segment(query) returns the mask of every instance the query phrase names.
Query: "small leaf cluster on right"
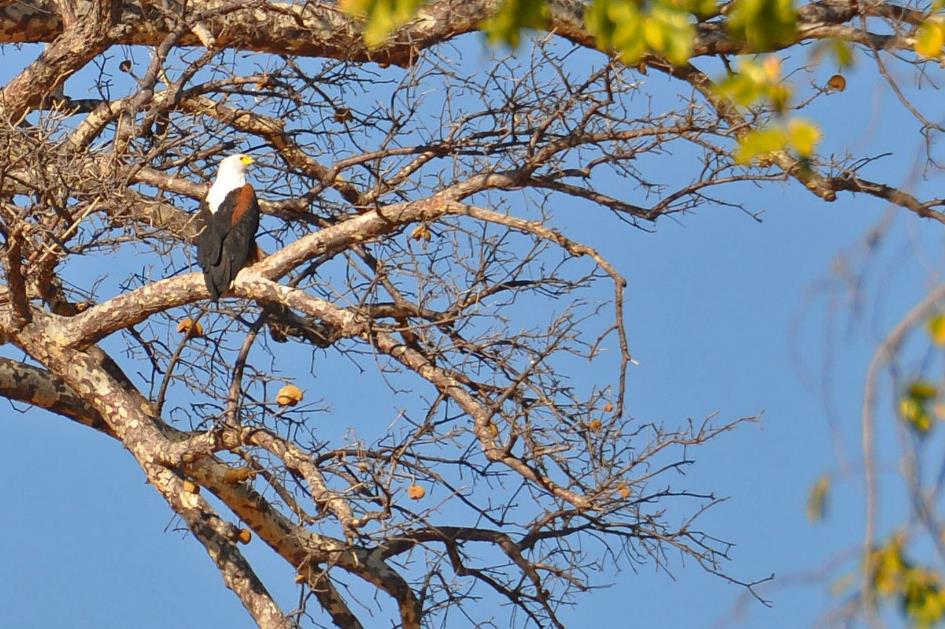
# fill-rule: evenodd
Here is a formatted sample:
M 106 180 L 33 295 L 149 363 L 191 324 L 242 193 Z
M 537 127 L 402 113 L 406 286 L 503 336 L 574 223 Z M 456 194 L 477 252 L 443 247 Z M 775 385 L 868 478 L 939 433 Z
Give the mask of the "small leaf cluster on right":
M 926 436 L 934 426 L 934 418 L 945 418 L 945 408 L 941 400 L 941 387 L 924 378 L 916 378 L 909 381 L 903 390 L 898 401 L 898 413 L 901 419 L 908 424 L 913 431 L 921 437 Z M 926 330 L 933 345 L 940 347 L 945 347 L 945 314 L 939 314 L 930 318 L 926 323 Z
M 874 549 L 868 558 L 870 569 L 868 585 L 878 599 L 887 598 L 896 599 L 908 619 L 917 627 L 929 627 L 945 620 L 945 592 L 940 576 L 933 570 L 914 563 L 905 556 L 904 550 L 905 540 L 904 535 L 896 534 L 887 543 Z

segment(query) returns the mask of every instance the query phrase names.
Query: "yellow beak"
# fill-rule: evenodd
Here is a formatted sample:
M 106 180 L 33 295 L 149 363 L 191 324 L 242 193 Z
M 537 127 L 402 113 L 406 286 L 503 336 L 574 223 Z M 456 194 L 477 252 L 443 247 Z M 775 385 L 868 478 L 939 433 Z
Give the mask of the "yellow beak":
M 254 159 L 249 155 L 245 155 L 245 154 L 241 156 L 241 162 L 245 165 L 250 165 L 254 163 Z

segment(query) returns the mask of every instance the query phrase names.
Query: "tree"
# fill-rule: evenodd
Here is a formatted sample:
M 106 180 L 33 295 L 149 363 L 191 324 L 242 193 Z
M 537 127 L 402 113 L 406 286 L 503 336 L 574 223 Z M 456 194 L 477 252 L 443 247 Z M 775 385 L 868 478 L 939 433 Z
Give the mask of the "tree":
M 817 155 L 820 130 L 794 113 L 844 88 L 840 73 L 795 99 L 777 55 L 730 65 L 736 53 L 789 50 L 813 41 L 836 52 L 842 66 L 855 49 L 880 63 L 886 53 L 903 54 L 922 72 L 940 52 L 942 27 L 928 9 L 823 1 L 799 7 L 751 0 L 716 6 L 617 3 L 430 3 L 422 7 L 353 4 L 354 17 L 329 4 L 34 1 L 0 8 L 3 43 L 42 42 L 46 47 L 0 91 L 4 297 L 0 322 L 9 357 L 0 359 L 1 394 L 59 414 L 119 440 L 189 532 L 204 546 L 229 587 L 261 627 L 287 627 L 326 617 L 341 627 L 362 626 L 346 588 L 350 581 L 374 588 L 396 602 L 393 622 L 409 628 L 460 614 L 486 621 L 496 612 L 476 608 L 477 596 L 495 596 L 516 624 L 559 625 L 558 610 L 595 582 L 602 561 L 662 563 L 671 549 L 722 576 L 728 545 L 700 529 L 696 518 L 717 500 L 676 480 L 691 450 L 743 420 L 662 426 L 635 420 L 627 410 L 627 369 L 633 361 L 623 314 L 625 280 L 618 269 L 572 233 L 589 213 L 608 213 L 630 228 L 651 229 L 664 215 L 683 215 L 709 203 L 738 206 L 737 185 L 795 181 L 826 202 L 843 193 L 866 193 L 943 223 L 942 204 L 860 175 L 869 159 Z M 213 305 L 193 264 L 197 209 L 220 158 L 243 150 L 260 155 L 253 177 L 264 210 L 263 259 L 239 275 L 228 298 Z M 321 421 L 347 393 L 318 388 L 318 377 L 329 371 L 347 374 L 359 395 L 388 396 L 393 413 L 373 435 L 333 434 Z M 296 571 L 304 602 L 291 616 L 279 608 L 238 547 L 256 535 Z M 481 67 L 449 58 L 447 42 L 483 27 L 498 41 L 516 42 L 523 25 L 554 33 Z M 651 100 L 651 77 L 665 77 L 685 98 Z M 76 269 L 91 259 L 110 267 L 96 282 Z

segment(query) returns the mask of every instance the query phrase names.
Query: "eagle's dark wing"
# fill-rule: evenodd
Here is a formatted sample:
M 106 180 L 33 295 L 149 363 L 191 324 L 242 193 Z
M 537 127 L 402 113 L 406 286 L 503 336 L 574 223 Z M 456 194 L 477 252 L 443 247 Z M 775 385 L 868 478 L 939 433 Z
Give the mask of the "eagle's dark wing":
M 209 219 L 198 243 L 198 259 L 204 271 L 205 281 L 214 302 L 230 288 L 233 280 L 249 259 L 255 247 L 255 233 L 258 228 L 259 214 L 257 198 L 251 185 L 245 185 L 228 193 L 216 212 Z
M 222 240 L 216 232 L 212 224 L 215 217 L 204 204 L 201 208 L 197 218 L 200 222 L 201 230 L 196 240 L 198 259 L 201 268 L 205 270 L 219 262 Z

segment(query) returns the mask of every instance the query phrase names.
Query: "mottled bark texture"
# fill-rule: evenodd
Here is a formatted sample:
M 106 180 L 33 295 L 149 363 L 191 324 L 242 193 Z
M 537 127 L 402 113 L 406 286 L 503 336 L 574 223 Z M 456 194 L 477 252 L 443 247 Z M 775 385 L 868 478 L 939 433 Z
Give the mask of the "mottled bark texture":
M 860 176 L 859 157 L 805 159 L 780 151 L 763 164 L 741 165 L 732 156 L 739 137 L 774 120 L 776 111 L 737 108 L 716 96 L 698 58 L 738 52 L 720 14 L 697 25 L 694 61 L 679 68 L 651 56 L 632 69 L 592 49 L 580 2 L 550 1 L 548 34 L 518 56 L 464 64 L 446 43 L 474 29 L 499 6 L 498 1 L 434 1 L 376 50 L 363 46 L 359 23 L 329 3 L 30 1 L 0 4 L 0 44 L 44 43 L 0 91 L 0 234 L 3 238 L 0 339 L 10 350 L 0 361 L 0 396 L 69 418 L 119 441 L 209 556 L 258 626 L 269 628 L 332 622 L 341 628 L 383 622 L 407 628 L 463 622 L 561 627 L 559 611 L 598 581 L 602 556 L 662 566 L 668 548 L 719 575 L 730 546 L 702 532 L 694 518 L 717 500 L 674 473 L 691 464 L 691 450 L 740 422 L 664 425 L 641 422 L 627 412 L 627 370 L 632 361 L 623 308 L 626 282 L 618 268 L 567 228 L 596 210 L 617 229 L 652 228 L 666 215 L 682 216 L 708 203 L 741 207 L 727 184 L 795 181 L 828 202 L 843 192 L 867 193 L 943 223 L 942 204 Z M 251 177 L 262 207 L 261 259 L 242 271 L 219 304 L 210 304 L 202 277 L 191 267 L 199 206 L 218 163 L 225 154 L 249 151 L 258 158 Z M 798 42 L 841 38 L 872 52 L 908 49 L 919 14 L 884 3 L 859 5 L 831 0 L 802 7 Z M 302 608 L 289 615 L 277 605 L 238 547 L 256 538 L 295 570 Z M 647 80 L 654 74 L 676 86 L 681 96 L 654 110 Z M 366 583 L 393 603 L 366 610 L 350 596 Z M 360 417 L 346 406 L 353 396 L 374 406 Z M 227 509 L 217 510 L 199 489 L 211 491 Z M 282 392 L 291 382 L 305 397 Z

